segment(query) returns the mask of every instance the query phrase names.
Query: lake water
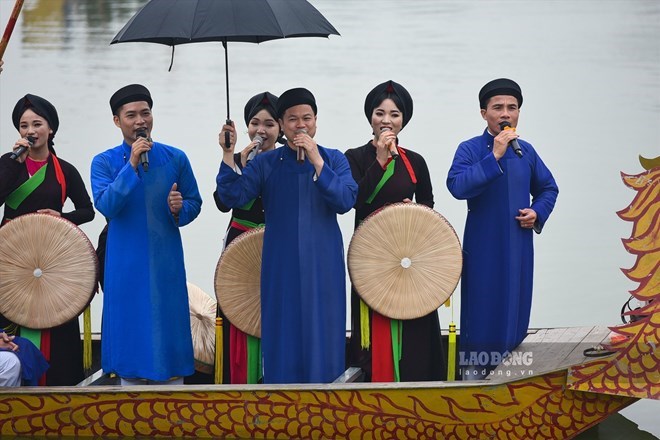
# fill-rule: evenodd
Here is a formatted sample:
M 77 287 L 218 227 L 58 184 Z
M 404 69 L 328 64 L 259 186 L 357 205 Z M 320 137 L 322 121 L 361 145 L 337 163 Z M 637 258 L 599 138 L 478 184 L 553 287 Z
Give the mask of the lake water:
M 364 144 L 372 134 L 363 112 L 364 96 L 377 84 L 390 78 L 406 86 L 414 100 L 414 116 L 400 136 L 401 144 L 423 154 L 429 166 L 435 190 L 436 209 L 447 218 L 462 238 L 466 204 L 451 197 L 444 183 L 457 143 L 482 132 L 484 124 L 479 114 L 477 94 L 482 85 L 496 77 L 511 77 L 521 85 L 525 99 L 517 132 L 534 144 L 560 185 L 559 201 L 542 235 L 535 237 L 536 265 L 531 327 L 606 325 L 620 324 L 619 311 L 635 285 L 619 269 L 633 266 L 635 259 L 623 247 L 620 239 L 630 237 L 631 225 L 615 215 L 632 201 L 634 193 L 622 184 L 619 173 L 642 173 L 637 156 L 660 156 L 660 3 L 656 0 L 508 1 L 464 0 L 313 0 L 314 4 L 342 35 L 274 41 L 260 44 L 229 43 L 230 111 L 240 130 L 239 145 L 248 143 L 241 116 L 246 99 L 265 89 L 277 94 L 291 87 L 306 86 L 316 95 L 319 108 L 317 142 L 343 150 Z M 57 107 L 62 125 L 55 139 L 58 155 L 76 165 L 89 186 L 89 166 L 94 155 L 121 142 L 120 133 L 113 123 L 107 99 L 121 86 L 135 82 L 146 84 L 154 98 L 154 138 L 187 150 L 205 202 L 199 219 L 183 229 L 188 279 L 213 296 L 213 278 L 229 216 L 216 210 L 211 196 L 221 155 L 216 136 L 226 116 L 224 51 L 218 42 L 177 47 L 173 69 L 169 73 L 170 47 L 143 43 L 109 45 L 110 40 L 145 0 L 27 0 L 4 57 L 6 67 L 0 78 L 0 146 L 7 152 L 18 137 L 10 118 L 15 101 L 27 92 L 44 96 Z M 653 435 L 660 435 L 658 401 L 640 401 L 621 413 Z M 452 318 L 458 322 L 460 302 L 457 294 L 454 307 L 439 310 L 443 328 Z M 100 214 L 94 222 L 81 226 L 94 243 L 105 222 Z M 346 247 L 352 234 L 353 212 L 340 219 Z M 0 22 L 3 30 L 15 1 L 0 0 Z M 101 296 L 93 300 L 94 331 L 100 330 Z

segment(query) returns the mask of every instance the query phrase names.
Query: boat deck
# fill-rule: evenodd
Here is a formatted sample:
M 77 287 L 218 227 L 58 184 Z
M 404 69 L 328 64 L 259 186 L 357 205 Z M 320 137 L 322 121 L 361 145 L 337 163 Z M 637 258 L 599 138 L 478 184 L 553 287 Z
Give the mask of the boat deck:
M 610 328 L 592 325 L 591 327 L 577 327 L 557 328 L 530 330 L 523 342 L 514 350 L 511 362 L 504 362 L 497 367 L 492 374 L 485 379 L 492 383 L 500 383 L 531 376 L 538 376 L 543 374 L 568 368 L 574 365 L 594 360 L 593 357 L 584 356 L 584 350 L 609 341 Z

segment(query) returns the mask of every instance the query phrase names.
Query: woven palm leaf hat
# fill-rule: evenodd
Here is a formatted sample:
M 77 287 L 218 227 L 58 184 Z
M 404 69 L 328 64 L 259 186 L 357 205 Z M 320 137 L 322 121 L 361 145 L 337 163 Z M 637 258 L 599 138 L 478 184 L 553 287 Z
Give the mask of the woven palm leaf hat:
M 195 369 L 203 373 L 212 374 L 214 370 L 215 344 L 215 323 L 217 304 L 216 299 L 208 294 L 195 284 L 187 282 L 188 295 L 190 312 L 191 332 L 193 344 L 194 359 Z
M 424 316 L 434 311 L 451 296 L 459 281 L 462 268 L 462 254 L 460 242 L 453 228 L 441 214 L 424 205 L 412 203 L 395 203 L 373 213 L 362 222 L 352 237 L 347 256 L 349 276 L 360 297 L 376 312 L 393 319 L 412 319 Z
M 257 337 L 261 338 L 261 312 L 260 289 L 262 252 L 263 245 L 264 227 L 258 227 L 245 232 L 232 241 L 223 252 L 216 267 L 215 280 L 215 291 L 218 302 L 224 314 L 235 327 L 248 334 Z
M 34 329 L 43 329 L 50 328 L 63 324 L 79 315 L 91 301 L 97 285 L 98 262 L 94 247 L 84 232 L 71 222 L 63 218 L 45 214 L 32 213 L 13 219 L 0 229 L 0 313 L 10 320 L 22 326 Z

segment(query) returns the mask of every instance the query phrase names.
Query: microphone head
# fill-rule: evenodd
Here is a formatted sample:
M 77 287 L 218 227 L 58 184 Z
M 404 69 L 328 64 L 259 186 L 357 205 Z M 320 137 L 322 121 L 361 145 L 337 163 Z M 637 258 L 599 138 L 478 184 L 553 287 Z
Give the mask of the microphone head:
M 380 131 L 381 133 L 387 131 L 391 131 L 391 128 L 390 127 L 386 127 L 384 126 L 380 128 Z
M 138 129 L 136 132 L 136 137 L 141 138 L 148 138 L 147 133 L 145 129 Z
M 512 127 L 509 121 L 503 121 L 499 123 L 500 129 L 503 130 L 506 128 Z
M 256 148 L 259 149 L 261 148 L 264 142 L 264 138 L 263 137 L 259 135 L 255 135 L 253 139 L 251 140 L 257 144 Z
M 35 138 L 31 136 L 27 136 L 26 139 L 30 145 L 32 147 L 34 144 L 36 139 Z

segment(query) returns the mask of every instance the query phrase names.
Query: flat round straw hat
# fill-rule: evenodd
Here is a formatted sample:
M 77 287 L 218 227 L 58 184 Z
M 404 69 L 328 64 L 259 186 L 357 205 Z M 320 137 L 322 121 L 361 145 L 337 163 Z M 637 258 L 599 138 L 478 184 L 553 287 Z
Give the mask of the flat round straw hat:
M 217 306 L 216 300 L 193 283 L 187 282 L 187 286 L 190 312 L 191 330 L 193 346 L 195 369 L 203 373 L 212 374 L 214 370 L 215 344 L 215 322 Z
M 224 314 L 231 323 L 243 332 L 256 337 L 261 337 L 261 312 L 260 289 L 261 267 L 264 227 L 258 227 L 245 232 L 232 241 L 223 252 L 216 267 L 215 280 L 215 291 L 218 302 Z
M 22 326 L 35 329 L 44 329 L 60 325 L 78 316 L 90 302 L 96 289 L 97 281 L 98 262 L 94 247 L 82 230 L 70 221 L 51 215 L 34 213 L 24 215 L 13 219 L 0 229 L 0 313 L 10 320 Z
M 396 203 L 385 207 L 367 217 L 356 230 L 350 242 L 347 258 L 349 275 L 352 283 L 359 295 L 372 309 L 385 316 L 394 319 L 412 319 L 424 316 L 432 312 L 448 299 L 457 286 L 462 271 L 462 254 L 460 242 L 453 228 L 442 215 L 424 205 L 412 203 Z

